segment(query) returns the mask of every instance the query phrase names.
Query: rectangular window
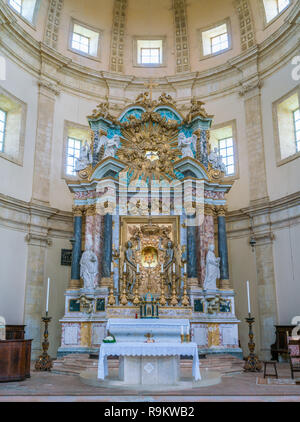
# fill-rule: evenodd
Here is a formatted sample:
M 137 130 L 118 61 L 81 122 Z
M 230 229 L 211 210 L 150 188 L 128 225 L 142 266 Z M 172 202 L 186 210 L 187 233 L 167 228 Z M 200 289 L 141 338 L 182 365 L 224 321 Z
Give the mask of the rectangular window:
M 202 48 L 202 56 L 209 56 L 220 52 L 224 52 L 230 48 L 231 48 L 230 28 L 230 24 L 229 20 L 225 20 L 227 21 L 223 23 L 206 30 L 202 31 L 201 30 Z
M 70 43 L 70 48 L 85 55 L 93 56 L 95 57 L 99 56 L 99 48 L 100 32 L 95 31 L 88 27 L 74 22 L 72 27 Z
M 137 52 L 137 65 L 152 66 L 158 66 L 162 64 L 163 60 L 163 40 L 158 39 L 156 40 L 137 40 L 136 44 Z
M 7 113 L 4 111 L 0 109 L 0 152 L 2 152 L 4 151 L 4 147 L 5 135 L 6 127 Z
M 228 48 L 228 34 L 226 33 L 219 35 L 211 38 L 211 52 L 214 53 L 221 51 Z
M 233 138 L 231 137 L 227 137 L 229 138 L 219 139 L 218 144 L 219 153 L 222 158 L 222 160 L 226 167 L 226 175 L 233 175 L 235 172 L 234 154 L 233 143 Z
M 140 59 L 142 64 L 159 64 L 160 62 L 160 49 L 158 48 L 141 48 L 141 59 Z
M 10 0 L 9 3 L 19 14 L 22 14 L 22 6 L 23 0 Z
M 299 108 L 293 112 L 294 125 L 295 131 L 296 151 L 299 152 L 300 150 L 300 108 Z
M 76 138 L 68 137 L 67 147 L 66 168 L 66 174 L 72 176 L 76 176 L 75 166 L 76 162 L 77 159 L 80 158 L 80 154 L 81 140 Z
M 283 11 L 290 5 L 290 0 L 263 0 L 266 18 L 267 23 L 271 21 Z
M 89 54 L 90 50 L 90 40 L 88 37 L 78 34 L 74 32 L 73 34 L 72 43 L 72 48 L 83 52 Z

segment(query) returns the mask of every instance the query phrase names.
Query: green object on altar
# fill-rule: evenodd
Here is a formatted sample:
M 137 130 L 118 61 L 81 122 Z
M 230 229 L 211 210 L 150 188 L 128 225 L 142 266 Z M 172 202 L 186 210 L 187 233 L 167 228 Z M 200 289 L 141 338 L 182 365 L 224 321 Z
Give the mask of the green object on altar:
M 114 335 L 109 333 L 108 332 L 107 338 L 106 336 L 103 340 L 103 343 L 116 343 L 116 340 Z

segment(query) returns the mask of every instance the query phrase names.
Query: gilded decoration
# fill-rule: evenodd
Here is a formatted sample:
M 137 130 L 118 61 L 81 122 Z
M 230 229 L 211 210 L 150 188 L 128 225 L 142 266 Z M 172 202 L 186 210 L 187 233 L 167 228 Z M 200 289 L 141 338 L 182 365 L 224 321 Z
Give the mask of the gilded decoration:
M 94 135 L 92 144 L 93 164 L 78 172 L 80 179 L 90 179 L 96 165 L 106 158 L 115 158 L 125 165 L 122 171 L 128 172 L 131 181 L 140 180 L 148 182 L 154 179 L 159 181 L 164 179 L 168 181 L 180 178 L 179 172 L 174 170 L 174 164 L 182 158 L 193 158 L 204 166 L 210 181 L 217 181 L 224 176 L 221 166 L 211 149 L 209 142 L 209 130 L 212 116 L 207 113 L 204 107 L 204 103 L 193 97 L 185 117 L 177 111 L 175 101 L 172 96 L 164 92 L 155 100 L 152 96 L 152 88 L 159 86 L 151 81 L 146 86 L 149 90 L 138 95 L 134 103 L 128 106 L 126 111 L 117 118 L 111 114 L 108 97 L 94 109 L 92 115 L 88 116 Z M 209 162 L 209 153 L 215 161 Z
M 124 279 L 121 288 L 122 292 L 125 287 L 125 292 L 131 300 L 137 295 L 142 296 L 149 292 L 156 295 L 160 295 L 162 290 L 162 276 L 161 272 L 162 266 L 166 264 L 166 251 L 168 246 L 168 242 L 171 242 L 174 248 L 174 256 L 172 260 L 176 268 L 176 293 L 178 293 L 179 278 L 179 269 L 181 265 L 181 253 L 178 237 L 178 223 L 177 218 L 171 217 L 152 219 L 149 221 L 145 218 L 134 219 L 133 217 L 124 217 L 121 231 L 120 264 L 123 274 L 123 278 L 127 280 L 127 286 L 125 286 Z M 126 258 L 126 252 L 128 252 L 128 243 L 130 243 L 131 250 L 134 251 L 134 260 L 135 264 L 139 266 L 139 273 L 132 275 L 133 268 Z M 172 293 L 172 288 L 165 283 L 165 292 L 166 297 L 170 297 Z M 132 286 L 131 280 L 133 276 L 137 278 Z M 124 274 L 124 265 L 126 262 L 126 269 Z M 133 256 L 130 252 L 130 257 Z

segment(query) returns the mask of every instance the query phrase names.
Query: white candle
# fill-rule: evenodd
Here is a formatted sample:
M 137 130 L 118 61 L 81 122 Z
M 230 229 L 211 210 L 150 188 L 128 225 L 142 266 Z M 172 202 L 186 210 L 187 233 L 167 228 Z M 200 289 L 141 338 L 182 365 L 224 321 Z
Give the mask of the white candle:
M 188 264 L 184 263 L 184 272 L 186 275 L 187 271 L 187 265 Z
M 184 333 L 183 330 L 183 326 L 181 326 L 181 335 L 185 334 Z
M 111 273 L 115 272 L 114 271 L 114 266 L 112 261 L 111 263 Z
M 175 263 L 173 263 L 173 273 L 175 273 Z
M 124 263 L 124 274 L 126 271 L 126 263 Z
M 249 283 L 248 279 L 247 281 L 247 291 L 248 307 L 248 313 L 251 314 L 250 299 Z
M 48 313 L 49 302 L 49 298 L 50 282 L 50 278 L 48 278 L 47 290 L 46 305 L 46 313 Z
M 164 268 L 162 263 L 161 265 L 161 273 L 165 272 L 164 271 Z
M 137 264 L 137 273 L 139 273 L 139 264 Z
M 188 336 L 189 332 L 189 326 L 186 326 L 186 333 Z

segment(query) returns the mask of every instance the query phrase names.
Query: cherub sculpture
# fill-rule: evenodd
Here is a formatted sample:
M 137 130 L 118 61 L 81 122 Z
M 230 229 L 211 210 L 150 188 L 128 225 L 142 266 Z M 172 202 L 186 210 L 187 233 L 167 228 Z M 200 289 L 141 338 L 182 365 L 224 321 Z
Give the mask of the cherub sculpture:
M 216 148 L 215 146 L 214 151 L 211 151 L 208 157 L 208 160 L 211 164 L 214 169 L 219 170 L 224 173 L 226 172 L 226 167 L 222 160 L 222 156 L 219 155 L 217 146 Z
M 194 153 L 192 149 L 192 145 L 194 149 L 194 151 L 196 151 L 196 147 L 197 137 L 194 133 L 191 137 L 187 137 L 183 134 L 185 133 L 180 133 L 178 137 L 178 147 L 181 151 L 182 154 L 182 158 L 186 157 L 190 157 L 194 158 Z

